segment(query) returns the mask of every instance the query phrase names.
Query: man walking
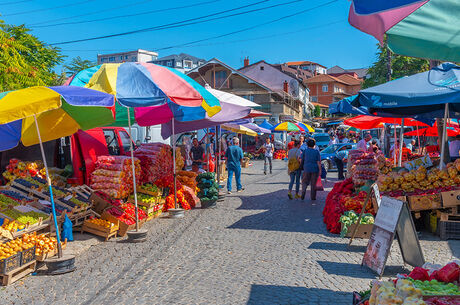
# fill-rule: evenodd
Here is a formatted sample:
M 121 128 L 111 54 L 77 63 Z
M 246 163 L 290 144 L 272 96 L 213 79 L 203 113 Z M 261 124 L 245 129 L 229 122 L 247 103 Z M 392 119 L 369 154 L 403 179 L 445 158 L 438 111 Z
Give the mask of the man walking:
M 268 139 L 267 137 L 266 142 L 263 147 L 264 147 L 264 157 L 265 155 L 264 162 L 264 173 L 266 176 L 267 172 L 267 163 L 269 163 L 269 166 L 270 174 L 272 174 L 272 162 L 274 149 L 274 145 L 271 142 L 269 138 Z
M 303 169 L 302 188 L 302 192 L 301 199 L 304 200 L 306 191 L 309 184 L 311 188 L 311 200 L 316 200 L 316 183 L 318 178 L 321 174 L 321 161 L 320 154 L 318 150 L 314 148 L 316 144 L 315 139 L 308 139 L 307 142 L 307 148 L 303 151 L 301 161 L 301 166 Z
M 227 160 L 228 179 L 227 184 L 228 194 L 231 194 L 232 186 L 233 174 L 235 174 L 235 178 L 237 187 L 237 192 L 241 192 L 244 189 L 241 184 L 241 161 L 243 158 L 243 153 L 242 149 L 238 146 L 239 144 L 239 140 L 236 136 L 233 140 L 232 146 L 229 146 L 226 151 L 225 156 Z

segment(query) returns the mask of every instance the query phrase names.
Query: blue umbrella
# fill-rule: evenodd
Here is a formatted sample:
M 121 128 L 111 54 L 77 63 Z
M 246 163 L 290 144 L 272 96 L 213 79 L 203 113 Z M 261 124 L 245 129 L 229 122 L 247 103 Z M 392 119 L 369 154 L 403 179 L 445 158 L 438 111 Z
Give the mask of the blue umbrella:
M 273 125 L 269 123 L 268 123 L 266 119 L 264 119 L 264 121 L 260 124 L 259 125 L 260 127 L 271 130 L 273 127 Z
M 436 117 L 440 118 L 444 116 L 445 105 L 449 104 L 448 109 L 452 117 L 458 117 L 460 114 L 460 67 L 451 63 L 444 63 L 429 71 L 402 78 L 380 85 L 366 89 L 360 91 L 357 97 L 353 100 L 352 105 L 356 107 L 364 106 L 368 108 L 371 113 L 377 112 L 378 115 L 389 115 L 397 117 L 422 117 L 431 118 Z
M 360 107 L 354 107 L 351 103 L 357 96 L 358 95 L 353 95 L 355 96 L 348 97 L 337 102 L 333 103 L 329 105 L 329 113 L 332 114 L 348 114 L 365 115 L 369 115 L 369 112 L 367 108 L 362 106 Z

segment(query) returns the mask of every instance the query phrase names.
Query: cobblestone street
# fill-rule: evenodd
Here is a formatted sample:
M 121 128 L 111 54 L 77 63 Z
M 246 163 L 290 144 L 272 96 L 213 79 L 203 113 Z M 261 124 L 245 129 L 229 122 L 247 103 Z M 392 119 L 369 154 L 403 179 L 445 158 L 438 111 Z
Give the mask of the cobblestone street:
M 0 290 L 1 304 L 347 304 L 351 304 L 351 291 L 367 289 L 370 281 L 376 275 L 360 265 L 366 241 L 355 240 L 351 249 L 347 249 L 348 240 L 328 233 L 322 220 L 322 211 L 327 192 L 319 192 L 316 204 L 310 201 L 288 200 L 287 194 L 288 178 L 286 170 L 287 162 L 275 161 L 273 174 L 265 176 L 262 171 L 263 162 L 256 161 L 252 167 L 243 170 L 243 183 L 246 188 L 245 192 L 229 195 L 214 209 L 188 211 L 183 219 L 160 218 L 147 224 L 149 231 L 149 240 L 141 244 L 129 244 L 120 239 L 106 242 L 84 235 L 86 247 L 77 257 L 77 271 L 59 276 L 31 276 Z M 460 241 L 441 241 L 433 235 L 423 235 L 421 243 L 426 261 L 435 261 L 442 264 L 460 256 Z M 386 269 L 386 276 L 393 276 L 398 272 L 405 272 L 398 246 L 395 241 Z M 326 191 L 332 187 L 333 183 L 328 183 Z M 329 173 L 333 178 L 336 173 Z

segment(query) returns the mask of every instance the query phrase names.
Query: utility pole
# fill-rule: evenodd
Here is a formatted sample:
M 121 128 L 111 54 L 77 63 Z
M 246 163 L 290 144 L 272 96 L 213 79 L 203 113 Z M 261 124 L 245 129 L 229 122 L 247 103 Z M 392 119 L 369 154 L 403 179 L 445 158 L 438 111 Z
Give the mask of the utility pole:
M 391 52 L 386 42 L 385 41 L 386 59 L 387 73 L 386 77 L 387 82 L 391 81 L 391 76 L 392 72 L 391 65 Z M 392 127 L 386 126 L 385 125 L 384 132 L 385 135 L 384 140 L 384 149 L 385 153 L 389 155 L 390 149 L 390 141 L 389 132 L 391 128 Z M 387 129 L 387 132 L 385 132 L 385 129 Z

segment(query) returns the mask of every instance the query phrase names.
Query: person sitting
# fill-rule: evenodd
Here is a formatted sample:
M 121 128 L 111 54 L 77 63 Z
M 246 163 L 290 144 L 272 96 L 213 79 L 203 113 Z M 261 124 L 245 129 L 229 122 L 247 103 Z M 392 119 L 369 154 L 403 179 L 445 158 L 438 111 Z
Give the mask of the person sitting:
M 452 163 L 453 162 L 460 157 L 459 155 L 460 147 L 460 135 L 456 135 L 455 140 L 451 141 L 449 144 L 449 151 L 451 159 Z

